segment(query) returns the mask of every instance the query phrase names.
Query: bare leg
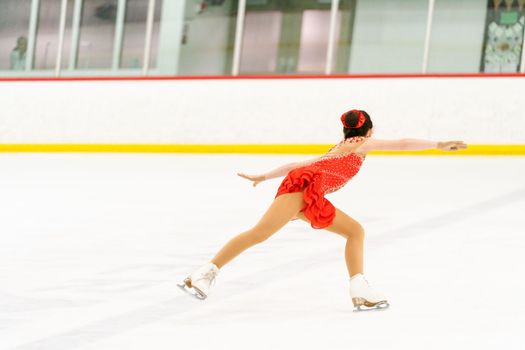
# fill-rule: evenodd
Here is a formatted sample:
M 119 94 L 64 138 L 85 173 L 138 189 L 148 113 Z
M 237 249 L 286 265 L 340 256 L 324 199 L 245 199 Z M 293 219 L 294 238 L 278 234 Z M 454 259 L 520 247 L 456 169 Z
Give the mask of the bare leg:
M 238 235 L 229 241 L 216 255 L 211 261 L 219 268 L 226 264 L 245 250 L 254 245 L 263 242 L 274 234 L 293 218 L 304 207 L 303 192 L 295 192 L 283 194 L 275 198 L 273 202 L 267 211 L 256 225 L 252 228 Z
M 358 273 L 363 273 L 364 230 L 360 223 L 338 209 L 336 209 L 336 215 L 332 224 L 326 228 L 326 230 L 341 235 L 346 239 L 345 254 L 345 259 L 348 271 L 350 277 Z M 301 211 L 296 215 L 303 220 L 309 223 L 309 221 Z

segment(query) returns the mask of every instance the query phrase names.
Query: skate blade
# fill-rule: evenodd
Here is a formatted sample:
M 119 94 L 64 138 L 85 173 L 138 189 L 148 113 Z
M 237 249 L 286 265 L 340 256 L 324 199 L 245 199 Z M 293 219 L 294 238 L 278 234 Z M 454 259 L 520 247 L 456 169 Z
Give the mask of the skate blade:
M 185 279 L 183 283 L 179 284 L 177 284 L 178 287 L 188 294 L 199 300 L 205 300 L 206 296 L 196 288 L 192 286 L 191 285 L 191 280 L 187 279 Z
M 354 308 L 353 312 L 372 311 L 381 311 L 386 309 L 391 305 L 386 301 L 381 301 L 377 303 L 372 303 L 362 298 L 353 298 L 352 300 L 354 304 Z

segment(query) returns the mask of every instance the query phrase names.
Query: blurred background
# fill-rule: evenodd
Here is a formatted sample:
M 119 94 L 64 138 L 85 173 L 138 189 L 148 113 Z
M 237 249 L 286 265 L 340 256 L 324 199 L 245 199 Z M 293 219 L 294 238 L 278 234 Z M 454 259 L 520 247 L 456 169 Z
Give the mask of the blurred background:
M 373 0 L 367 1 L 345 0 L 170 0 L 3 0 L 0 4 L 0 76 L 123 76 L 146 75 L 180 76 L 195 75 L 290 74 L 436 73 L 523 72 L 522 56 L 525 1 L 519 0 Z

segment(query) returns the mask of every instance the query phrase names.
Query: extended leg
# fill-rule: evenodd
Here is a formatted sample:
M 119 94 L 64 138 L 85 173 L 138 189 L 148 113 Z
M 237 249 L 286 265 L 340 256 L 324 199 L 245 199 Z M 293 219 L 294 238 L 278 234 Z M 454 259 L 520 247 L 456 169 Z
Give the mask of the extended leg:
M 283 194 L 275 198 L 273 202 L 267 211 L 256 225 L 252 228 L 238 235 L 230 240 L 216 255 L 211 261 L 219 268 L 226 264 L 245 250 L 254 245 L 262 242 L 270 237 L 287 223 L 304 207 L 303 192 L 296 192 Z
M 359 273 L 363 273 L 364 230 L 361 224 L 340 210 L 336 208 L 336 214 L 332 225 L 328 226 L 325 230 L 341 235 L 346 239 L 345 254 L 345 259 L 349 275 L 351 277 Z M 309 221 L 301 211 L 296 215 L 303 220 L 309 223 Z

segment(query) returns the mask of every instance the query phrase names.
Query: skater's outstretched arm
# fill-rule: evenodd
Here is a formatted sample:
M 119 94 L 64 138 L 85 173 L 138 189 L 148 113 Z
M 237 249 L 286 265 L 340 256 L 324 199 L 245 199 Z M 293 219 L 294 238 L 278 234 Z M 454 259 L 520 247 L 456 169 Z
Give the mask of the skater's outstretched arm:
M 308 165 L 320 159 L 322 157 L 318 157 L 312 159 L 300 162 L 295 162 L 286 164 L 272 170 L 266 173 L 258 175 L 249 175 L 242 173 L 238 173 L 238 175 L 249 180 L 253 181 L 253 186 L 255 186 L 261 182 L 266 180 L 283 176 L 288 174 L 288 172 L 294 169 L 304 166 Z
M 447 141 L 443 142 L 419 139 L 414 139 L 408 138 L 396 140 L 382 140 L 369 138 L 363 145 L 359 147 L 358 151 L 364 153 L 375 150 L 392 151 L 404 151 L 425 150 L 438 149 L 446 151 L 453 151 L 467 148 L 467 145 L 462 141 Z

